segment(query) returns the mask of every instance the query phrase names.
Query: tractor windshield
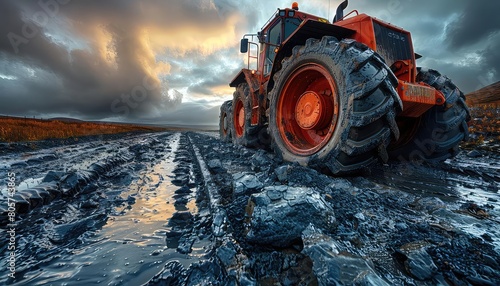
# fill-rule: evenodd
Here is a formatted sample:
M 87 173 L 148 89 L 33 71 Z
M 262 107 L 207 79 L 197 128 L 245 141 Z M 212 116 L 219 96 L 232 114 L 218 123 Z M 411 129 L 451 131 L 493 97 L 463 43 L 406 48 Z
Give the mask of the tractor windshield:
M 266 74 L 268 74 L 271 70 L 272 65 L 276 54 L 275 48 L 281 44 L 282 36 L 281 37 L 282 27 L 282 22 L 281 20 L 277 22 L 276 22 L 274 26 L 269 30 L 267 40 L 268 38 L 268 45 L 266 54 L 265 73 Z
M 265 74 L 268 74 L 271 70 L 276 54 L 276 47 L 279 47 L 283 41 L 284 41 L 297 29 L 301 22 L 301 20 L 296 18 L 284 18 L 284 19 L 277 21 L 274 26 L 269 29 L 267 40 L 268 45 L 266 55 Z
M 285 35 L 284 39 L 286 39 L 297 29 L 301 22 L 301 20 L 296 18 L 286 18 L 284 22 L 284 27 Z

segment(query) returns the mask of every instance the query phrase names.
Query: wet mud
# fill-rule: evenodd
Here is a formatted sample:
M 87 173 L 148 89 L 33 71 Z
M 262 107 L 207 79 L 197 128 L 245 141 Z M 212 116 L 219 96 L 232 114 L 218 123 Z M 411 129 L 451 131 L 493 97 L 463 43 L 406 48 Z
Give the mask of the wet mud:
M 0 284 L 20 285 L 66 284 L 71 285 L 401 285 L 500 285 L 500 169 L 498 153 L 481 150 L 479 155 L 468 150 L 439 165 L 398 162 L 376 166 L 359 174 L 347 177 L 336 177 L 296 165 L 281 162 L 269 151 L 249 149 L 221 142 L 214 133 L 177 133 L 131 134 L 68 145 L 38 146 L 36 150 L 10 145 L 9 150 L 0 152 L 0 176 L 5 179 L 12 172 L 16 178 L 15 211 L 15 252 L 10 251 L 7 243 L 0 245 Z M 1 241 L 9 242 L 8 187 L 3 183 L 0 209 Z M 9 259 L 12 252 L 15 257 L 15 274 L 10 275 Z

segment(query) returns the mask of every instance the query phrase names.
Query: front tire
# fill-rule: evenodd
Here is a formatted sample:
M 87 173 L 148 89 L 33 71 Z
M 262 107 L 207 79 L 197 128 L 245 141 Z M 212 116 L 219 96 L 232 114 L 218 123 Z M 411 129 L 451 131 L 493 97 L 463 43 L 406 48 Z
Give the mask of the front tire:
M 460 142 L 468 138 L 468 127 L 467 123 L 470 119 L 470 112 L 465 102 L 465 96 L 448 77 L 441 75 L 437 70 L 418 68 L 417 81 L 426 83 L 444 94 L 446 101 L 444 105 L 440 106 L 434 106 L 420 117 L 416 119 L 404 118 L 399 118 L 398 121 L 402 135 L 400 139 L 389 147 L 391 159 L 398 160 L 422 161 L 432 163 L 443 161 L 458 154 Z
M 324 37 L 321 41 L 314 39 L 307 40 L 305 46 L 294 47 L 292 56 L 285 60 L 281 70 L 275 74 L 275 86 L 269 94 L 270 105 L 269 114 L 269 130 L 274 151 L 285 160 L 320 169 L 328 168 L 333 174 L 342 174 L 362 169 L 377 161 L 380 156 L 385 162 L 387 158 L 386 149 L 393 137 L 398 139 L 399 133 L 395 119 L 396 110 L 401 108 L 401 103 L 395 89 L 397 79 L 379 56 L 365 45 L 349 39 L 339 41 L 333 37 Z
M 227 101 L 222 104 L 222 105 L 220 109 L 219 126 L 219 131 L 220 139 L 224 142 L 231 142 L 232 140 L 233 127 L 232 120 L 232 101 Z
M 248 147 L 258 148 L 259 147 L 265 147 L 264 141 L 259 139 L 264 138 L 265 129 L 263 125 L 251 125 L 252 109 L 252 97 L 250 93 L 250 89 L 247 83 L 242 83 L 237 88 L 233 95 L 232 109 L 233 107 L 232 124 L 233 128 L 232 137 L 234 143 Z

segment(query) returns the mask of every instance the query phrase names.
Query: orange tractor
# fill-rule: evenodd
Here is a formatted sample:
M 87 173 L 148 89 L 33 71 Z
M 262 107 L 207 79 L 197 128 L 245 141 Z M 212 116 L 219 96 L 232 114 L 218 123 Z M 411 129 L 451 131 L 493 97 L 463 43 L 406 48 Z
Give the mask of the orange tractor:
M 340 3 L 332 24 L 326 19 L 299 11 L 298 3 L 293 3 L 292 8 L 281 9 L 269 20 L 258 34 L 244 36 L 241 42 L 241 53 L 248 53 L 248 68 L 242 69 L 231 82 L 230 86 L 236 88 L 232 100 L 221 105 L 220 124 L 221 140 L 250 147 L 263 148 L 271 147 L 283 160 L 323 170 L 328 170 L 335 174 L 342 174 L 362 169 L 379 160 L 386 161 L 390 158 L 399 160 L 442 161 L 457 154 L 459 143 L 468 136 L 468 122 L 470 117 L 463 93 L 446 77 L 434 70 L 416 67 L 416 59 L 422 57 L 414 52 L 410 32 L 365 14 L 360 14 L 355 10 L 344 17 L 343 12 L 349 1 Z

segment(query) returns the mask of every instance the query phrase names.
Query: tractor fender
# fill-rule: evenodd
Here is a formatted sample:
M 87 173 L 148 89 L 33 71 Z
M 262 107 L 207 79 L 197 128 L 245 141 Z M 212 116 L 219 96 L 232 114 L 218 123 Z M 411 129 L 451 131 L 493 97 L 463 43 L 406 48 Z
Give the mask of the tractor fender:
M 308 19 L 301 23 L 301 24 L 294 32 L 279 48 L 275 58 L 267 87 L 268 94 L 274 86 L 274 74 L 281 69 L 282 61 L 286 58 L 291 56 L 293 48 L 298 45 L 305 45 L 307 39 L 313 38 L 320 40 L 325 36 L 331 36 L 335 37 L 339 40 L 346 38 L 352 38 L 356 31 L 336 25 L 319 21 Z
M 259 83 L 258 79 L 256 75 L 252 73 L 252 71 L 248 69 L 242 69 L 230 83 L 229 86 L 232 87 L 237 88 L 241 83 L 245 83 L 246 82 L 249 86 L 252 93 L 259 90 Z
M 240 84 L 245 83 L 249 86 L 249 94 L 251 97 L 251 122 L 250 122 L 252 126 L 260 125 L 262 123 L 260 119 L 261 119 L 261 109 L 258 107 L 262 105 L 259 100 L 259 94 L 260 86 L 258 78 L 252 70 L 246 69 L 242 69 L 234 79 L 229 83 L 230 87 L 237 88 Z

